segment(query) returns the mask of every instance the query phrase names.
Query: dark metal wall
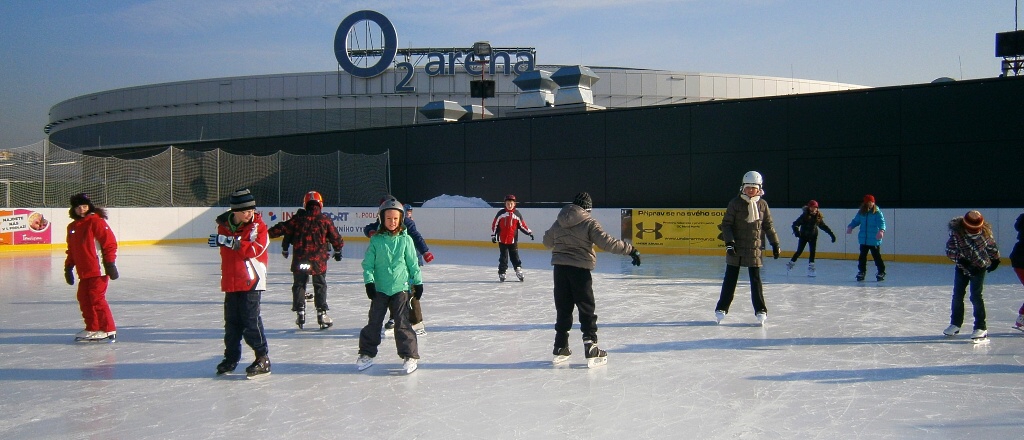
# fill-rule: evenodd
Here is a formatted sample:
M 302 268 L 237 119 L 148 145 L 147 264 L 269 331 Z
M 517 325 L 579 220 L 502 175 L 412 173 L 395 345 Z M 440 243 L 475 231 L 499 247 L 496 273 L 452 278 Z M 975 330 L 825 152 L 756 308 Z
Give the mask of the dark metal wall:
M 176 147 L 191 149 L 221 148 L 234 153 L 266 154 L 279 150 L 298 154 L 336 151 L 374 154 L 390 149 L 393 193 L 405 201 L 418 202 L 444 194 L 477 197 L 496 203 L 511 192 L 527 203 L 568 202 L 577 191 L 590 191 L 598 207 L 721 207 L 738 192 L 741 176 L 748 170 L 759 170 L 765 177 L 766 198 L 776 207 L 799 207 L 813 197 L 826 206 L 857 206 L 864 194 L 872 193 L 882 207 L 1020 207 L 1022 198 L 1016 191 L 1024 156 L 1024 107 L 1024 78 L 1013 77 L 779 97 L 722 101 L 557 115 L 499 119 L 185 144 Z

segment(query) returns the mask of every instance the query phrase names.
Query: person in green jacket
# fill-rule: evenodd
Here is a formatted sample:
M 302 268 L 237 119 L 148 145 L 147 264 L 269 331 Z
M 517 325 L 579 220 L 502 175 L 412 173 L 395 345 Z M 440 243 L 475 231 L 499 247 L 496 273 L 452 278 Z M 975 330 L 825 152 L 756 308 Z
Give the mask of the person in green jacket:
M 419 359 L 417 337 L 409 321 L 410 303 L 412 298 L 418 299 L 422 296 L 423 288 L 417 253 L 414 243 L 404 227 L 405 210 L 400 202 L 390 197 L 382 203 L 379 209 L 380 227 L 370 239 L 362 264 L 363 274 L 367 297 L 371 300 L 367 325 L 361 330 L 359 340 L 359 356 L 355 364 L 360 371 L 372 366 L 381 342 L 381 327 L 389 310 L 395 321 L 394 333 L 398 355 L 404 360 L 403 369 L 407 375 L 417 369 Z

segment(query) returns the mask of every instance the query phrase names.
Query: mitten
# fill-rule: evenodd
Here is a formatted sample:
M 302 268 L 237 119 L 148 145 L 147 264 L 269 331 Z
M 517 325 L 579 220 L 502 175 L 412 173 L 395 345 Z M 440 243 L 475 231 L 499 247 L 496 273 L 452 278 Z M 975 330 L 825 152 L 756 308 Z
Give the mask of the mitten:
M 334 260 L 340 262 L 342 259 L 342 254 L 341 250 L 336 250 L 333 255 Z
M 413 296 L 416 300 L 420 300 L 422 296 L 423 292 L 423 287 L 422 283 L 417 285 L 413 285 L 412 288 L 413 292 Z
M 491 237 L 491 242 L 493 243 L 497 243 L 497 238 L 496 234 L 492 234 Z
M 640 254 L 638 250 L 634 248 L 629 254 L 629 255 L 632 259 L 632 260 L 631 264 L 635 266 L 640 266 L 641 264 Z
M 366 283 L 365 286 L 366 296 L 367 294 L 368 299 L 372 300 L 374 298 L 375 292 L 375 284 L 373 283 Z
M 778 244 L 771 244 L 772 250 L 773 259 L 778 259 L 780 256 L 780 249 Z
M 735 250 L 734 242 L 730 242 L 726 243 L 726 251 L 728 256 L 736 256 L 737 254 Z
M 884 230 L 879 230 L 876 235 L 876 240 L 882 240 L 882 239 L 884 235 Z
M 426 263 L 429 263 L 433 261 L 434 257 L 432 253 L 428 251 L 428 252 L 423 253 L 423 258 Z
M 836 236 L 834 234 L 830 234 L 832 244 L 833 243 L 837 242 L 836 241 Z
M 794 226 L 793 225 L 792 229 L 794 236 L 798 238 L 800 237 L 799 231 L 798 227 Z
M 64 276 L 67 284 L 70 285 L 74 285 L 74 278 L 73 267 L 66 267 L 64 271 Z
M 852 234 L 853 230 L 853 228 L 852 227 L 848 227 L 846 231 L 847 234 Z
M 103 262 L 103 266 L 106 273 L 111 280 L 116 280 L 119 278 L 119 274 L 114 262 Z
M 998 267 L 1000 263 L 1000 258 L 996 258 L 991 261 L 991 263 L 987 269 L 986 268 L 987 272 L 993 272 Z
M 531 239 L 532 242 L 535 238 L 533 233 L 530 233 L 528 234 Z

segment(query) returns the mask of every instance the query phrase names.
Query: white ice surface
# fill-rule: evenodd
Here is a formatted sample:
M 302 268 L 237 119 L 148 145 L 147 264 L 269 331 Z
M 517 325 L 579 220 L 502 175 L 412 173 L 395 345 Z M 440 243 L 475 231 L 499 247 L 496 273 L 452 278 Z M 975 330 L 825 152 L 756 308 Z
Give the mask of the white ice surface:
M 273 374 L 259 380 L 245 380 L 243 369 L 254 358 L 247 346 L 236 374 L 216 379 L 213 370 L 223 355 L 222 294 L 218 291 L 218 253 L 205 245 L 122 247 L 117 260 L 122 279 L 111 282 L 108 296 L 118 327 L 117 344 L 74 344 L 71 336 L 83 327 L 73 288 L 63 283 L 61 253 L 0 255 L 0 438 L 119 438 L 323 438 L 418 439 L 481 438 L 514 439 L 778 438 L 793 439 L 1004 439 L 1024 436 L 1024 334 L 1011 328 L 1024 290 L 1006 265 L 989 276 L 985 292 L 991 343 L 977 346 L 969 341 L 973 311 L 968 301 L 964 330 L 957 338 L 944 338 L 940 332 L 948 325 L 952 266 L 890 263 L 886 282 L 854 283 L 855 261 L 818 260 L 818 278 L 804 277 L 804 257 L 787 277 L 783 259 L 768 262 L 763 275 L 769 314 L 766 328 L 756 327 L 744 270 L 731 312 L 722 325 L 715 325 L 713 312 L 720 288 L 725 258 L 645 255 L 643 267 L 633 268 L 626 257 L 601 253 L 594 274 L 600 341 L 610 356 L 608 366 L 587 370 L 577 326 L 570 337 L 573 356 L 563 367 L 551 366 L 554 314 L 549 253 L 523 249 L 526 282 L 497 283 L 497 248 L 434 247 L 435 261 L 425 267 L 424 315 L 428 333 L 420 338 L 420 370 L 403 376 L 392 338 L 384 340 L 376 365 L 361 373 L 356 370 L 357 337 L 368 311 L 358 264 L 366 243 L 352 242 L 341 264 L 331 261 L 328 276 L 331 313 L 336 326 L 326 331 L 296 329 L 290 309 L 290 275 L 280 254 L 272 254 L 270 286 L 262 304 Z

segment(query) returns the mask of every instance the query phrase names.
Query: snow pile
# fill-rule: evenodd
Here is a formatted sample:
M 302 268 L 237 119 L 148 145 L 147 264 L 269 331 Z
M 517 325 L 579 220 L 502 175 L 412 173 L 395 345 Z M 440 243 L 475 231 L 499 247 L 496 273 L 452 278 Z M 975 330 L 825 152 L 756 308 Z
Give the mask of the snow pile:
M 482 199 L 474 197 L 457 196 L 451 195 L 444 194 L 426 201 L 421 206 L 425 208 L 489 208 L 492 206 Z

